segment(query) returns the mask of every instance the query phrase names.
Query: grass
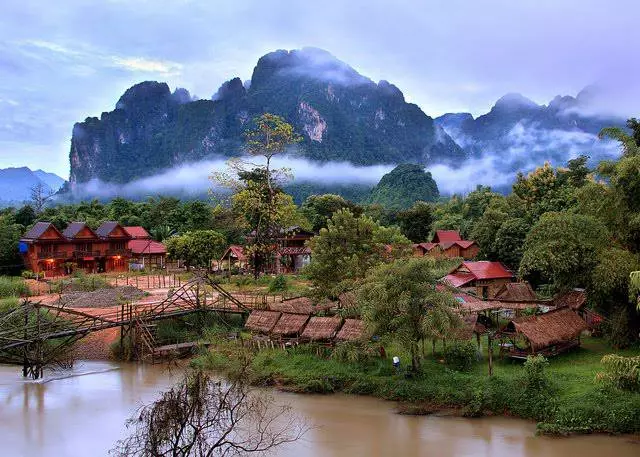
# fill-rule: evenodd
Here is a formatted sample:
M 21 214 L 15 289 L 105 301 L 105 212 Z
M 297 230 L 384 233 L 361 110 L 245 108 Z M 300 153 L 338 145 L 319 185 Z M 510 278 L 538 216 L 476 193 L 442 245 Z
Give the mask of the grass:
M 581 349 L 552 358 L 546 371 L 544 388 L 531 388 L 521 362 L 506 360 L 495 360 L 493 377 L 487 377 L 486 349 L 482 361 L 475 364 L 469 372 L 457 372 L 446 367 L 440 359 L 441 345 L 437 345 L 435 359 L 429 354 L 423 361 L 421 374 L 410 376 L 405 372 L 396 373 L 391 364 L 391 356 L 398 355 L 404 363 L 410 359 L 396 344 L 386 344 L 388 359 L 371 358 L 363 362 L 345 362 L 329 356 L 326 349 L 313 346 L 302 346 L 287 350 L 264 350 L 251 355 L 251 382 L 257 385 L 273 385 L 285 390 L 306 393 L 325 393 L 340 392 L 369 395 L 401 402 L 401 410 L 407 412 L 429 412 L 445 408 L 455 408 L 463 415 L 505 414 L 537 420 L 540 433 L 558 434 L 600 432 L 615 433 L 640 433 L 640 393 L 627 392 L 595 383 L 596 373 L 602 370 L 600 363 L 602 355 L 613 352 L 600 339 L 586 338 Z M 229 342 L 220 342 L 214 349 L 196 359 L 196 363 L 211 369 L 232 374 L 240 368 L 240 362 L 247 354 L 239 346 Z M 639 355 L 640 349 L 631 349 L 617 352 L 621 355 Z
M 4 276 L 0 276 L 0 298 L 4 298 L 24 296 L 28 296 L 30 293 L 29 289 L 23 278 L 19 277 Z

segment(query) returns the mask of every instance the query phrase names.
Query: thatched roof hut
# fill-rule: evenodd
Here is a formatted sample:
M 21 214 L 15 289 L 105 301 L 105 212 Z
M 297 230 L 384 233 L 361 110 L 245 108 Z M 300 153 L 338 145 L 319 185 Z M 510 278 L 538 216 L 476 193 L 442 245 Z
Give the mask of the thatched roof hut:
M 298 297 L 296 298 L 288 299 L 281 302 L 270 304 L 269 307 L 272 311 L 279 311 L 284 313 L 297 314 L 304 314 L 308 315 L 329 309 L 334 305 L 328 302 L 319 304 L 315 304 L 309 297 Z
M 305 325 L 309 319 L 309 315 L 301 314 L 297 314 L 283 313 L 271 331 L 271 335 L 282 337 L 296 337 L 301 334 Z
M 587 329 L 587 324 L 577 313 L 566 306 L 543 314 L 523 317 L 512 320 L 501 332 L 501 335 L 513 338 L 520 336 L 524 337 L 529 346 L 527 350 L 520 350 L 514 345 L 511 352 L 518 353 L 522 352 L 521 356 L 538 353 L 546 355 L 553 355 L 579 345 L 581 332 Z
M 516 282 L 512 283 L 503 284 L 496 294 L 494 298 L 505 301 L 515 301 L 519 302 L 526 301 L 533 301 L 537 300 L 537 297 L 531 286 L 528 282 Z
M 341 341 L 356 341 L 362 339 L 364 335 L 365 329 L 365 325 L 363 320 L 357 319 L 346 319 L 343 325 L 339 331 L 336 336 L 336 340 Z
M 342 318 L 333 316 L 335 317 L 312 317 L 307 324 L 301 336 L 301 338 L 311 341 L 324 341 L 329 340 L 335 337 L 342 323 Z
M 249 330 L 264 333 L 270 333 L 278 321 L 281 315 L 281 312 L 261 310 L 253 310 L 250 314 L 245 324 L 245 328 Z
M 557 307 L 567 307 L 573 310 L 579 310 L 583 308 L 586 303 L 587 299 L 586 293 L 584 289 L 579 289 L 577 288 L 560 294 L 554 297 L 552 301 L 553 305 Z

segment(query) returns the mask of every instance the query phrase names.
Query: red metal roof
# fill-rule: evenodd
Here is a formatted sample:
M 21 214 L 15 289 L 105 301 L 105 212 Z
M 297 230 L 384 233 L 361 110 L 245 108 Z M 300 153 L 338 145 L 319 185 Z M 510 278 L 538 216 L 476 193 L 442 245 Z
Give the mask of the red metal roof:
M 454 230 L 437 230 L 433 240 L 434 243 L 451 242 L 463 240 L 462 239 L 459 232 Z
M 229 256 L 233 258 L 235 258 L 239 261 L 244 261 L 246 260 L 246 256 L 244 252 L 244 248 L 242 246 L 236 245 L 230 245 L 221 258 L 221 259 L 225 259 Z
M 477 243 L 475 241 L 463 240 L 459 240 L 461 241 L 456 241 L 456 245 L 457 244 L 464 249 L 466 249 L 475 244 Z
M 490 279 L 511 278 L 515 275 L 505 268 L 503 264 L 499 262 L 483 261 L 476 261 L 474 262 L 465 262 L 460 266 L 465 268 L 474 275 L 476 279 Z M 460 268 L 459 266 L 456 270 Z
M 460 287 L 476 279 L 476 277 L 472 273 L 457 272 L 447 275 L 442 279 L 449 284 L 454 287 Z
M 131 253 L 140 255 L 143 254 L 166 254 L 166 248 L 164 244 L 151 240 L 135 239 L 128 242 L 128 247 L 133 252 Z
M 124 229 L 132 238 L 137 239 L 149 239 L 151 238 L 148 232 L 141 226 L 125 226 Z

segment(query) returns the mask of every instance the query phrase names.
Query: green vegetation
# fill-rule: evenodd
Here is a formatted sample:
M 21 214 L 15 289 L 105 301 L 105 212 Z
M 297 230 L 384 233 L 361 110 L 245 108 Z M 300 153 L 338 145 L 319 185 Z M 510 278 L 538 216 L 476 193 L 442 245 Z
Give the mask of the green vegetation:
M 244 359 L 248 356 L 251 361 L 249 377 L 253 385 L 276 386 L 284 390 L 305 393 L 326 393 L 341 392 L 374 396 L 400 402 L 400 409 L 404 410 L 404 402 L 409 403 L 408 411 L 433 411 L 456 408 L 464 415 L 504 414 L 537 420 L 539 432 L 556 434 L 602 432 L 619 433 L 631 433 L 640 431 L 640 393 L 621 390 L 601 383 L 595 377 L 603 368 L 600 359 L 611 350 L 598 339 L 586 337 L 581 348 L 548 361 L 541 357 L 530 359 L 525 364 L 499 359 L 494 362 L 494 377 L 487 377 L 486 354 L 487 341 L 483 338 L 483 361 L 473 363 L 469 371 L 449 370 L 439 359 L 444 348 L 438 343 L 435 357 L 427 357 L 422 360 L 420 371 L 408 377 L 404 369 L 396 373 L 389 359 L 381 359 L 375 346 L 365 352 L 350 343 L 350 348 L 336 348 L 332 357 L 319 357 L 317 347 L 312 344 L 286 350 L 265 350 L 252 354 L 245 352 L 237 344 L 220 340 L 215 348 L 194 360 L 193 364 L 229 374 L 240 368 Z M 388 342 L 385 346 L 389 355 L 398 355 L 402 361 L 410 360 L 409 354 L 396 344 Z M 639 350 L 624 350 L 618 354 L 638 356 Z
M 19 277 L 0 276 L 0 298 L 4 298 L 26 296 L 30 295 L 30 291 L 27 285 L 23 279 Z
M 226 248 L 226 241 L 223 235 L 213 230 L 196 230 L 187 232 L 179 236 L 173 236 L 165 240 L 167 249 L 167 253 L 170 258 L 183 261 L 187 267 L 192 267 L 211 268 L 212 261 L 220 258 Z
M 313 253 L 312 262 L 306 269 L 306 273 L 314 284 L 316 294 L 323 297 L 336 297 L 342 292 L 353 289 L 356 282 L 364 278 L 369 269 L 378 264 L 387 257 L 402 254 L 403 249 L 408 249 L 410 245 L 409 241 L 404 237 L 396 227 L 387 228 L 382 226 L 365 215 L 357 217 L 348 209 L 342 209 L 335 212 L 332 217 L 327 223 L 327 228 L 323 228 L 318 235 L 309 242 Z M 387 251 L 386 245 L 394 245 L 393 252 Z
M 430 172 L 426 172 L 423 166 L 414 164 L 402 164 L 397 166 L 390 172 L 384 175 L 372 191 L 368 199 L 369 203 L 379 204 L 387 208 L 396 210 L 409 208 L 417 201 L 433 202 L 437 200 L 439 196 L 439 191 L 436 183 L 433 179 Z

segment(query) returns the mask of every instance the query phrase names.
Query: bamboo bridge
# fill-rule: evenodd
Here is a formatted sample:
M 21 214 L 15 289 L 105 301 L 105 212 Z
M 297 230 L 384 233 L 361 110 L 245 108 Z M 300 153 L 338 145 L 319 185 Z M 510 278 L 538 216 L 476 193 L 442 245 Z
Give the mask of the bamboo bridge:
M 208 311 L 247 315 L 251 309 L 266 307 L 264 300 L 243 300 L 235 297 L 206 275 L 201 275 L 168 294 L 167 298 L 155 303 L 133 305 L 122 303 L 119 309 L 108 309 L 104 312 L 97 308 L 94 314 L 67 307 L 46 304 L 24 300 L 21 305 L 0 315 L 0 363 L 9 363 L 23 366 L 23 376 L 35 379 L 42 378 L 44 367 L 64 361 L 64 355 L 76 341 L 94 332 L 116 327 L 120 328 L 120 347 L 124 348 L 125 339 L 129 338 L 132 359 L 143 360 L 147 354 L 153 356 L 156 346 L 151 330 L 152 322 Z

